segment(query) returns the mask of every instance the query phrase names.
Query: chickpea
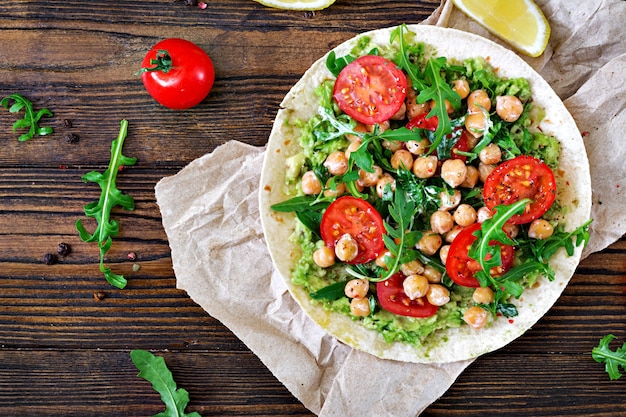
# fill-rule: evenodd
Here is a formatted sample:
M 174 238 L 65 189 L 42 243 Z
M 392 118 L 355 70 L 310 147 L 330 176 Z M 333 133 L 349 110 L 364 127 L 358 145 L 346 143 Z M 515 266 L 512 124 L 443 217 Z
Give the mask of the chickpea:
M 489 287 L 479 287 L 474 290 L 472 297 L 473 301 L 479 304 L 488 304 L 494 301 L 494 291 Z
M 477 212 L 471 205 L 463 203 L 459 205 L 456 209 L 453 216 L 455 222 L 460 226 L 466 227 L 474 224 L 477 220 Z
M 465 179 L 467 172 L 467 168 L 466 163 L 459 159 L 448 159 L 443 162 L 441 169 L 441 176 L 444 181 L 453 188 L 455 188 L 462 184 Z
M 519 233 L 519 226 L 511 223 L 506 222 L 508 223 L 505 223 L 502 229 L 511 239 L 515 239 Z
M 364 124 L 358 123 L 353 130 L 356 132 L 365 133 L 367 132 L 367 128 Z M 356 140 L 360 141 L 362 140 L 360 136 L 349 134 L 345 134 L 345 138 L 351 142 L 358 141 Z
M 428 289 L 429 285 L 427 278 L 422 275 L 410 275 L 405 278 L 403 282 L 403 289 L 405 294 L 412 300 L 423 297 L 427 294 Z
M 371 311 L 370 308 L 370 302 L 368 298 L 353 298 L 350 303 L 350 310 L 352 315 L 358 317 L 364 317 L 369 315 Z
M 428 156 L 421 156 L 415 159 L 413 166 L 413 173 L 419 178 L 423 179 L 432 177 L 435 173 L 437 169 L 438 162 L 438 158 L 432 154 Z
M 416 101 L 415 89 L 414 91 L 413 88 L 407 88 L 406 110 L 406 114 L 409 120 L 421 115 L 429 112 L 431 108 L 430 107 L 430 103 L 426 102 L 427 103 L 418 104 Z M 409 90 L 413 92 L 413 94 L 409 94 Z
M 315 174 L 312 170 L 304 173 L 301 180 L 301 188 L 303 193 L 309 195 L 314 195 L 318 194 L 322 191 L 322 187 L 321 183 Z
M 453 227 L 449 232 L 445 234 L 444 239 L 447 243 L 452 243 L 457 236 L 457 235 L 465 228 L 457 224 L 453 226 Z
M 481 162 L 480 162 L 478 167 L 479 173 L 479 177 L 480 181 L 484 183 L 489 175 L 494 171 L 497 166 L 495 165 L 489 164 L 485 164 Z
M 454 225 L 454 219 L 452 214 L 447 211 L 436 210 L 431 216 L 430 219 L 430 223 L 431 229 L 435 232 L 440 234 L 444 234 L 451 230 Z
M 344 152 L 340 151 L 335 151 L 328 155 L 323 165 L 327 168 L 330 174 L 335 175 L 342 175 L 346 173 L 348 168 L 348 160 Z
M 440 259 L 444 265 L 446 264 L 448 253 L 449 253 L 450 245 L 442 245 L 439 251 L 439 255 Z
M 387 257 L 392 257 L 392 256 L 391 252 L 387 251 L 385 251 L 376 258 L 374 262 L 376 266 L 378 266 L 382 268 L 387 269 L 387 265 L 386 260 Z
M 535 239 L 544 239 L 548 238 L 553 234 L 554 230 L 553 226 L 547 221 L 543 219 L 537 219 L 532 221 L 529 227 L 528 236 Z
M 348 147 L 345 152 L 345 156 L 348 161 L 351 153 L 357 151 L 360 147 L 362 143 L 362 142 L 361 138 L 350 143 Z
M 502 152 L 500 148 L 497 144 L 491 143 L 479 152 L 479 159 L 482 163 L 487 164 L 497 164 L 501 162 L 502 158 Z
M 487 127 L 487 120 L 485 114 L 481 113 L 472 113 L 467 115 L 465 121 L 465 127 L 468 133 L 475 138 L 479 138 L 483 136 L 486 131 Z
M 390 162 L 393 168 L 396 169 L 403 168 L 407 170 L 411 170 L 413 166 L 413 156 L 408 150 L 404 149 L 400 149 L 395 151 L 392 156 Z
M 376 126 L 378 126 L 378 132 L 381 133 L 391 128 L 390 122 L 391 121 L 387 120 L 374 125 L 366 125 L 368 132 L 371 133 L 375 131 Z M 402 145 L 401 141 L 399 144 Z
M 454 111 L 455 110 L 450 101 L 446 99 L 444 99 L 444 103 L 446 110 L 446 111 L 448 114 L 452 114 Z M 430 104 L 430 108 L 432 109 L 435 105 L 435 101 L 431 99 Z
M 423 264 L 419 261 L 418 260 L 414 260 L 407 263 L 401 264 L 400 269 L 402 273 L 406 276 L 417 274 L 421 274 L 424 272 L 424 268 Z
M 459 190 L 455 189 L 452 193 L 444 190 L 439 193 L 440 205 L 439 210 L 447 211 L 453 209 L 459 205 L 461 201 L 462 196 Z
M 419 141 L 412 140 L 406 142 L 406 149 L 414 155 L 423 155 L 427 151 L 431 144 L 429 140 L 425 138 Z
M 488 112 L 491 110 L 491 101 L 486 91 L 479 89 L 470 93 L 467 98 L 468 113 L 482 113 L 483 109 Z
M 424 272 L 421 274 L 426 277 L 430 284 L 438 283 L 441 283 L 442 276 L 443 276 L 442 272 L 439 271 L 433 267 L 427 264 L 424 268 Z
M 483 328 L 487 324 L 488 318 L 488 312 L 482 308 L 478 306 L 473 306 L 468 308 L 465 312 L 463 316 L 463 320 L 472 328 L 476 330 Z
M 373 165 L 374 172 L 371 173 L 359 168 L 359 178 L 356 183 L 365 187 L 375 186 L 382 176 L 383 172 L 382 167 L 375 165 Z
M 401 149 L 403 149 L 403 143 L 399 141 L 387 140 L 383 140 L 382 145 L 385 148 L 391 151 L 391 152 L 395 152 Z
M 493 217 L 493 212 L 492 214 L 491 210 L 486 207 L 482 207 L 477 210 L 477 222 L 479 223 L 483 223 L 484 221 Z
M 378 181 L 376 184 L 376 189 L 377 193 L 380 198 L 383 198 L 383 195 L 389 184 L 389 187 L 390 185 L 392 191 L 395 191 L 396 185 L 395 179 L 389 174 L 385 173 Z
M 391 118 L 391 120 L 404 120 L 406 116 L 406 112 L 407 108 L 406 107 L 406 103 L 402 103 L 401 107 L 400 108 Z
M 346 187 L 344 183 L 337 183 L 335 184 L 335 188 L 334 190 L 330 188 L 330 183 L 331 179 L 329 179 L 326 184 L 326 188 L 324 191 L 324 196 L 329 197 L 338 197 L 342 195 L 346 192 Z
M 468 81 L 464 79 L 460 79 L 453 81 L 453 83 L 452 89 L 458 94 L 459 94 L 460 98 L 463 99 L 467 98 L 470 92 L 470 87 Z
M 356 258 L 359 249 L 356 241 L 351 235 L 346 233 L 340 237 L 336 243 L 335 248 L 335 254 L 338 259 L 344 262 L 348 262 Z
M 436 306 L 442 306 L 446 304 L 450 301 L 450 291 L 444 285 L 436 284 L 431 284 L 426 296 L 429 303 Z
M 435 254 L 442 244 L 442 237 L 437 233 L 431 230 L 423 232 L 423 235 L 416 245 L 416 248 L 426 255 L 431 256 Z
M 333 249 L 329 247 L 325 246 L 316 250 L 313 254 L 313 259 L 316 264 L 322 268 L 326 268 L 331 266 L 335 264 L 335 253 Z
M 349 298 L 365 298 L 369 291 L 369 284 L 368 280 L 364 279 L 352 279 L 346 283 L 344 290 L 345 295 Z
M 523 105 L 521 101 L 518 97 L 510 95 L 505 96 L 500 96 L 496 97 L 496 112 L 504 121 L 509 122 L 514 122 L 519 119 L 523 111 Z
M 460 186 L 464 188 L 474 188 L 476 185 L 478 181 L 479 177 L 479 172 L 477 168 L 472 165 L 467 165 L 467 170 L 466 174 L 465 179 L 461 184 Z

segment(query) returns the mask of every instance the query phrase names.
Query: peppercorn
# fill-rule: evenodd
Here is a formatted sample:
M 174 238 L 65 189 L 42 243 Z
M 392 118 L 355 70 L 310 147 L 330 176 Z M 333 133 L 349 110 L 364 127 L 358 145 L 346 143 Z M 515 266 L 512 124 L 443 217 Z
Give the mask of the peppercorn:
M 106 298 L 106 294 L 104 292 L 98 291 L 96 292 L 94 292 L 93 296 L 95 300 L 100 301 Z
M 58 244 L 57 251 L 57 252 L 59 255 L 64 257 L 70 254 L 71 252 L 71 247 L 69 244 L 62 242 Z
M 43 262 L 47 265 L 52 265 L 57 263 L 58 261 L 58 257 L 56 254 L 48 253 L 46 254 L 45 254 L 43 258 Z
M 64 127 L 71 128 L 72 126 L 72 121 L 68 119 L 64 119 L 63 122 L 62 121 Z
M 67 143 L 75 143 L 79 142 L 80 139 L 79 136 L 73 133 L 70 133 L 65 136 L 65 139 Z

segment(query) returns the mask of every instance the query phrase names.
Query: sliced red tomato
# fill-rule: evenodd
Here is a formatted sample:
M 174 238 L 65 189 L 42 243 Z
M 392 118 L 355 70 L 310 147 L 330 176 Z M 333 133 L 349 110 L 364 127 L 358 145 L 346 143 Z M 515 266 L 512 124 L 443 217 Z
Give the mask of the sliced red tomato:
M 405 100 L 407 84 L 406 76 L 394 63 L 380 56 L 374 55 L 365 55 L 348 64 L 339 74 L 335 83 L 333 95 L 339 106 L 344 112 L 359 122 L 370 125 L 381 123 L 389 119 L 398 112 Z
M 422 318 L 433 316 L 437 311 L 438 307 L 429 303 L 425 296 L 412 301 L 405 293 L 403 287 L 403 282 L 406 276 L 401 273 L 397 273 L 388 279 L 377 283 L 376 290 L 379 303 L 383 309 L 398 315 Z
M 450 246 L 446 262 L 446 271 L 452 280 L 457 284 L 462 286 L 475 288 L 480 287 L 479 281 L 473 275 L 481 269 L 477 261 L 469 257 L 468 252 L 476 238 L 473 233 L 481 227 L 481 224 L 476 223 L 462 230 L 453 241 Z M 500 276 L 512 267 L 514 259 L 514 248 L 508 245 L 504 245 L 494 240 L 489 243 L 491 246 L 496 245 L 500 245 L 502 262 L 500 267 L 493 268 L 490 272 L 492 276 Z
M 427 119 L 427 113 L 423 113 L 415 117 L 408 122 L 406 126 L 409 129 L 420 128 L 435 132 L 438 126 L 438 116 L 433 116 Z M 467 132 L 463 129 L 459 138 L 451 150 L 451 159 L 458 159 L 464 162 L 466 161 L 466 156 L 457 154 L 455 150 L 467 152 L 469 148 L 469 144 Z M 459 130 L 463 128 L 455 128 Z M 434 152 L 435 156 L 436 152 Z
M 328 247 L 334 248 L 338 239 L 347 233 L 357 241 L 359 250 L 356 258 L 347 263 L 354 264 L 360 264 L 370 262 L 379 256 L 385 249 L 383 238 L 384 228 L 382 217 L 374 207 L 365 200 L 349 196 L 345 196 L 337 199 L 329 205 L 322 217 L 320 232 L 322 238 Z
M 532 200 L 526 207 L 524 213 L 512 217 L 509 222 L 515 224 L 523 224 L 528 223 L 542 216 L 552 205 L 556 196 L 556 182 L 554 174 L 547 164 L 532 156 L 522 155 L 507 161 L 498 166 L 485 180 L 483 195 L 485 205 L 491 210 L 498 205 L 509 205 L 527 197 Z

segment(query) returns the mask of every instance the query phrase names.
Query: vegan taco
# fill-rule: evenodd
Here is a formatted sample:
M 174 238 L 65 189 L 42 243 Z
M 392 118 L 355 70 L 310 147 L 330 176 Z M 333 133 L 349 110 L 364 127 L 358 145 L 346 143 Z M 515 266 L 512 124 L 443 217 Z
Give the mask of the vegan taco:
M 260 208 L 265 237 L 272 259 L 295 299 L 310 317 L 339 341 L 382 358 L 421 363 L 443 363 L 473 358 L 508 344 L 535 324 L 555 303 L 575 271 L 588 235 L 591 195 L 589 167 L 582 138 L 571 115 L 549 85 L 516 54 L 483 38 L 457 30 L 421 25 L 405 25 L 367 32 L 340 45 L 312 65 L 282 101 L 268 142 L 260 184 Z

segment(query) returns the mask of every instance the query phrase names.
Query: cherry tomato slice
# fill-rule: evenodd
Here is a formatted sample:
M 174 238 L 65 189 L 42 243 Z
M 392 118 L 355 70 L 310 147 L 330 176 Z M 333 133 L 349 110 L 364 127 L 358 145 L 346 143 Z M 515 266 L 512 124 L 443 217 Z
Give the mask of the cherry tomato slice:
M 426 296 L 412 300 L 405 294 L 403 287 L 403 282 L 406 276 L 401 273 L 397 273 L 388 279 L 377 283 L 376 290 L 379 303 L 383 309 L 395 314 L 403 316 L 407 316 L 421 318 L 429 317 L 437 313 L 438 307 L 431 304 L 427 301 Z
M 374 55 L 365 55 L 348 64 L 339 74 L 335 83 L 333 95 L 339 106 L 343 111 L 357 121 L 365 124 L 372 125 L 386 121 L 398 112 L 405 100 L 407 84 L 406 76 L 394 63 L 380 56 Z
M 427 119 L 427 113 L 423 113 L 413 118 L 407 123 L 406 128 L 410 129 L 419 128 L 435 132 L 438 126 L 438 116 L 433 116 Z M 463 129 L 459 138 L 451 150 L 451 159 L 458 159 L 464 162 L 466 161 L 466 156 L 457 154 L 455 150 L 467 152 L 469 148 L 469 144 L 467 132 Z M 434 156 L 438 154 L 433 151 Z
M 512 204 L 527 197 L 533 201 L 526 206 L 524 213 L 512 217 L 509 222 L 513 224 L 523 224 L 528 223 L 542 216 L 552 205 L 556 196 L 556 180 L 553 172 L 545 163 L 535 157 L 523 155 L 507 161 L 498 166 L 485 180 L 483 193 L 485 205 L 491 210 L 498 205 L 507 205 Z
M 480 270 L 480 266 L 477 261 L 469 257 L 468 253 L 471 246 L 477 238 L 472 234 L 482 226 L 478 222 L 462 230 L 453 241 L 450 246 L 446 262 L 446 271 L 453 281 L 460 286 L 476 288 L 481 286 L 478 281 L 473 275 Z M 490 245 L 500 244 L 502 265 L 500 267 L 494 268 L 490 272 L 492 276 L 500 276 L 512 267 L 514 259 L 514 248 L 508 245 L 504 245 L 496 241 L 490 241 Z
M 384 251 L 385 247 L 383 239 L 384 227 L 382 217 L 374 207 L 365 200 L 349 196 L 344 196 L 335 200 L 324 212 L 320 226 L 320 235 L 328 247 L 334 248 L 338 239 L 346 233 L 350 234 L 358 244 L 359 250 L 356 258 L 347 263 L 354 264 L 360 264 L 372 261 Z

